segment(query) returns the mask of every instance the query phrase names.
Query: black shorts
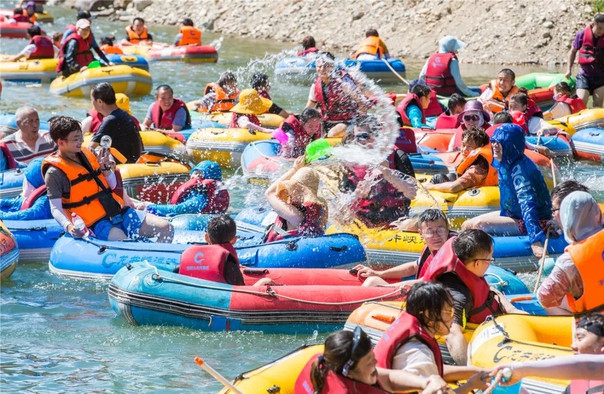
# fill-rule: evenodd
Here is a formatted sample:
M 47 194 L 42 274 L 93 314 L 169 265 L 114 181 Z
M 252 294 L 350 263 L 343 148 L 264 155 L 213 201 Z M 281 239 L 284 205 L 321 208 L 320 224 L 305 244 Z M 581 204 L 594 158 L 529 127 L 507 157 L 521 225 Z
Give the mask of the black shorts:
M 579 72 L 576 77 L 576 89 L 580 89 L 587 90 L 592 94 L 597 89 L 604 86 L 604 75 L 597 75 L 587 76 Z

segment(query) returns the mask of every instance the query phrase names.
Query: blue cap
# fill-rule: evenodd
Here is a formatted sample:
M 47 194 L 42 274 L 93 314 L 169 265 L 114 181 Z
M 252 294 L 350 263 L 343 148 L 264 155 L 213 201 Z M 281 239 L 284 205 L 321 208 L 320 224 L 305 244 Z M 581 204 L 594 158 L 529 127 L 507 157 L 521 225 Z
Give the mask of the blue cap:
M 206 160 L 199 163 L 194 167 L 190 171 L 191 175 L 195 170 L 201 172 L 203 178 L 206 179 L 222 180 L 222 172 L 221 168 L 219 164 L 213 161 Z

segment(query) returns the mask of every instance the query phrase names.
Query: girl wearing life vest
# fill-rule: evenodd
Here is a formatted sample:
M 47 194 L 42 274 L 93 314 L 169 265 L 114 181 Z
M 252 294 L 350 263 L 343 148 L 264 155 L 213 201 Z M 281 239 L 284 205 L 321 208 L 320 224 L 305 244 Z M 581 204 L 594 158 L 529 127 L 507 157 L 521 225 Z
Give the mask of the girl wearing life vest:
M 424 112 L 430 104 L 430 98 L 431 90 L 425 85 L 417 83 L 399 104 L 396 109 L 399 114 L 404 125 L 416 128 L 432 128 L 426 124 L 426 117 Z
M 319 177 L 315 170 L 304 166 L 305 156 L 300 156 L 294 162 L 294 166 L 270 186 L 265 193 L 266 199 L 278 216 L 275 222 L 267 233 L 266 241 L 268 242 L 290 236 L 315 236 L 324 234 L 328 217 L 328 211 L 326 201 L 318 197 Z
M 306 36 L 303 40 L 301 44 L 302 44 L 303 50 L 298 52 L 297 56 L 303 57 L 309 55 L 317 53 L 318 51 L 314 37 L 310 36 Z
M 123 43 L 126 43 L 126 45 L 151 44 L 153 40 L 152 35 L 148 33 L 147 27 L 146 27 L 144 19 L 139 17 L 135 17 L 132 22 L 133 23 L 125 28 L 127 36 Z
M 456 93 L 451 95 L 447 104 L 448 109 L 436 118 L 435 130 L 442 129 L 454 129 L 459 126 L 458 121 L 458 115 L 465 110 L 464 109 L 467 102 L 464 97 Z
M 498 183 L 497 170 L 491 165 L 492 159 L 492 150 L 489 142 L 489 138 L 484 130 L 480 128 L 471 128 L 463 132 L 461 155 L 463 156 L 462 162 L 457 167 L 456 172 L 457 180 L 446 182 L 437 182 L 434 178 L 423 186 L 429 190 L 435 190 L 444 192 L 455 193 L 472 188 L 484 186 L 496 186 Z
M 572 93 L 572 90 L 567 82 L 560 82 L 554 86 L 554 97 L 555 103 L 550 109 L 543 114 L 544 119 L 549 120 L 567 116 L 578 112 L 586 108 L 585 104 L 582 99 Z
M 280 129 L 285 137 L 278 138 L 282 144 L 282 148 L 280 153 L 281 157 L 288 158 L 296 158 L 304 155 L 306 147 L 309 143 L 317 139 L 322 137 L 322 118 L 320 114 L 316 109 L 310 108 L 305 108 L 299 116 L 291 115 L 282 123 L 279 129 L 275 131 L 274 136 L 280 135 L 279 131 Z
M 254 89 L 244 89 L 239 95 L 239 103 L 231 109 L 232 114 L 229 126 L 231 128 L 247 128 L 251 131 L 249 132 L 258 131 L 265 133 L 272 134 L 273 131 L 262 127 L 258 116 L 267 112 L 272 105 L 272 101 L 263 97 Z
M 191 179 L 179 187 L 171 198 L 170 204 L 148 204 L 146 210 L 160 216 L 173 216 L 186 213 L 193 214 L 225 213 L 228 208 L 229 204 L 229 194 L 222 182 L 222 172 L 220 166 L 216 163 L 212 161 L 202 161 L 195 166 L 191 171 Z
M 556 128 L 543 119 L 543 114 L 541 110 L 534 101 L 530 99 L 526 93 L 522 92 L 512 95 L 508 103 L 509 110 L 513 118 L 515 111 L 520 112 L 514 122 L 514 123 L 518 124 L 525 130 L 527 134 L 536 134 L 540 131 L 551 129 L 555 129 Z
M 30 60 L 37 59 L 54 58 L 55 50 L 53 43 L 50 38 L 43 35 L 41 28 L 37 25 L 31 25 L 28 29 L 28 35 L 30 38 L 29 44 L 17 55 L 9 59 L 9 61 L 16 61 L 22 58 Z
M 604 244 L 604 218 L 598 204 L 589 193 L 582 191 L 576 191 L 571 193 L 562 200 L 559 210 L 560 218 L 565 238 L 569 244 L 564 253 L 557 259 L 555 268 L 541 285 L 537 293 L 538 299 L 544 307 L 558 307 L 577 314 L 593 311 L 600 312 L 604 309 Z
M 383 41 L 380 37 L 376 29 L 368 29 L 365 34 L 365 38 L 358 46 L 356 50 L 351 57 L 351 59 L 364 60 L 389 59 L 390 57 L 388 49 Z
M 237 77 L 230 71 L 225 71 L 220 76 L 217 82 L 206 85 L 204 92 L 204 96 L 199 100 L 193 101 L 191 105 L 193 109 L 199 112 L 227 112 L 234 106 L 240 91 L 237 88 Z
M 176 37 L 174 45 L 176 46 L 197 45 L 201 45 L 202 41 L 202 33 L 200 29 L 194 27 L 192 19 L 188 18 L 184 18 L 179 33 Z
M 471 100 L 466 103 L 462 112 L 457 115 L 457 124 L 460 126 L 456 128 L 453 136 L 450 141 L 448 151 L 455 151 L 461 148 L 463 134 L 465 130 L 472 128 L 479 128 L 484 129 L 488 128 L 491 118 L 489 113 L 485 111 L 481 102 L 477 100 Z
M 506 104 L 510 97 L 519 91 L 518 87 L 515 84 L 515 73 L 510 69 L 504 68 L 498 74 L 497 79 L 491 80 L 485 91 L 480 95 L 479 100 L 483 105 L 485 109 L 493 113 L 500 112 L 506 108 Z
M 268 75 L 264 73 L 255 73 L 252 77 L 250 82 L 251 88 L 257 90 L 260 96 L 264 98 L 273 101 L 270 95 L 271 85 L 268 78 Z M 284 109 L 277 105 L 273 102 L 267 113 L 280 115 L 281 117 L 286 118 L 292 114 Z

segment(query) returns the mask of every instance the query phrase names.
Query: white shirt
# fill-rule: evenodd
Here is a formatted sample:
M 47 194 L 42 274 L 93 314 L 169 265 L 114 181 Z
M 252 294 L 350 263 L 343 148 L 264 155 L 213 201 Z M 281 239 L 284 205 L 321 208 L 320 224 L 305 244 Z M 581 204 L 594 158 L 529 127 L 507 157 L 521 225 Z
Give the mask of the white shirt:
M 431 375 L 438 375 L 438 368 L 433 354 L 430 348 L 422 342 L 415 338 L 412 338 L 397 350 L 393 358 L 392 369 L 406 371 L 426 378 Z

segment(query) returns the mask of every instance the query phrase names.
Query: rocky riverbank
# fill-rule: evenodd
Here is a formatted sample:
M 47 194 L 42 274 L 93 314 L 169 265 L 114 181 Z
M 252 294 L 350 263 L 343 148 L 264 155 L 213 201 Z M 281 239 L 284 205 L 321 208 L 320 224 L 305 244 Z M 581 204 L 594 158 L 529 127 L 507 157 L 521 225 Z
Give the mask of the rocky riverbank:
M 189 17 L 205 31 L 246 37 L 277 40 L 297 44 L 307 35 L 313 35 L 320 47 L 340 55 L 347 55 L 364 36 L 364 31 L 370 27 L 377 28 L 393 55 L 398 57 L 424 59 L 436 50 L 438 38 L 448 34 L 455 35 L 469 45 L 458 53 L 462 62 L 471 63 L 517 64 L 532 63 L 553 66 L 564 63 L 575 33 L 594 17 L 590 0 L 555 0 L 551 1 L 521 0 L 500 1 L 482 0 L 447 1 L 443 0 L 276 0 L 114 0 L 114 5 L 100 14 L 127 21 L 134 16 L 141 16 L 149 23 L 176 25 L 181 18 Z M 67 0 L 63 4 L 69 6 L 80 6 L 93 3 L 111 3 L 111 0 Z

